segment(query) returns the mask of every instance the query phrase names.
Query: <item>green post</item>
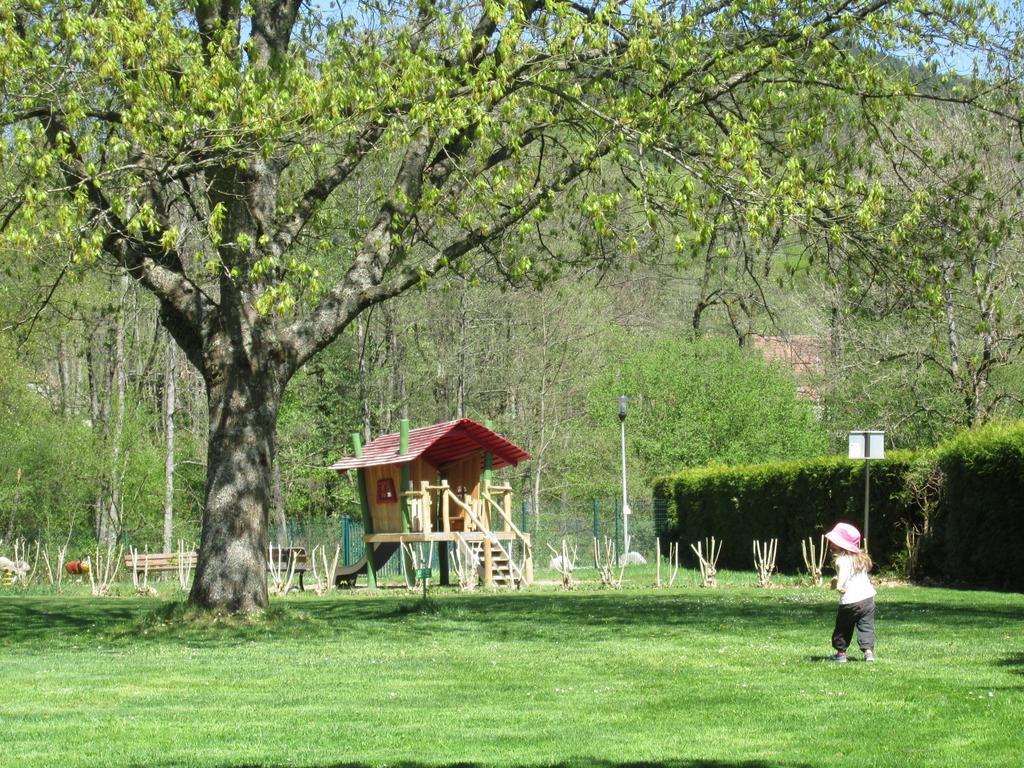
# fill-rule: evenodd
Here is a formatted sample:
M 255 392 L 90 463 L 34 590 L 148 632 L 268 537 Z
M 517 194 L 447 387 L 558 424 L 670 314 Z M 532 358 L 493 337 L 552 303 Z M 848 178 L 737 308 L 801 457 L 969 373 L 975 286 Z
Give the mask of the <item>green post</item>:
M 409 462 L 403 462 L 400 466 L 400 485 L 399 492 L 402 520 L 402 529 L 403 533 L 411 532 L 411 507 L 408 498 L 404 494 L 410 490 L 411 476 L 411 467 Z M 409 450 L 409 419 L 402 419 L 400 423 L 400 434 L 399 455 L 407 455 Z
M 484 490 L 489 491 L 489 487 L 492 482 L 493 460 L 493 453 L 487 452 L 484 456 L 484 463 L 483 476 Z M 493 430 L 493 423 L 489 420 L 485 420 L 483 425 L 487 428 Z
M 439 584 L 442 586 L 450 586 L 449 557 L 449 549 L 448 542 L 442 540 L 438 545 Z M 440 485 L 445 476 L 442 472 L 437 479 L 437 485 Z M 440 503 L 435 507 L 440 511 Z
M 408 497 L 403 495 L 410 490 L 411 478 L 411 467 L 409 462 L 403 462 L 400 466 L 400 485 L 399 494 L 403 533 L 409 533 L 411 529 L 411 508 Z M 405 456 L 409 450 L 409 419 L 401 419 L 400 424 L 399 455 Z M 403 551 L 403 559 L 407 584 L 412 588 L 415 584 L 416 576 L 414 570 L 411 555 L 408 551 Z
M 408 453 L 409 447 L 409 434 L 410 424 L 408 419 L 402 419 L 400 422 L 400 444 L 399 451 L 400 455 L 404 455 Z
M 870 481 L 870 459 L 865 459 L 865 489 L 864 512 L 864 520 L 863 543 L 864 551 L 868 552 L 869 517 Z M 865 454 L 869 450 L 865 448 Z
M 493 453 L 487 452 L 484 456 L 483 482 L 485 491 L 490 492 L 490 486 L 492 482 L 493 470 Z
M 449 564 L 448 560 L 449 554 L 448 542 L 440 541 L 437 547 L 437 560 L 439 572 L 439 586 L 450 586 L 450 579 Z
M 369 535 L 373 533 L 373 526 L 372 515 L 370 510 L 366 485 L 365 472 L 361 467 L 357 472 L 357 484 L 362 514 L 364 535 Z M 372 543 L 366 542 L 364 547 L 367 561 L 367 585 L 369 589 L 375 589 L 377 585 L 377 577 L 374 559 L 374 547 Z M 359 433 L 352 433 L 353 452 L 358 459 L 362 456 L 362 447 Z
M 350 516 L 346 515 L 342 517 L 342 531 L 343 565 L 347 567 L 351 564 L 351 521 Z

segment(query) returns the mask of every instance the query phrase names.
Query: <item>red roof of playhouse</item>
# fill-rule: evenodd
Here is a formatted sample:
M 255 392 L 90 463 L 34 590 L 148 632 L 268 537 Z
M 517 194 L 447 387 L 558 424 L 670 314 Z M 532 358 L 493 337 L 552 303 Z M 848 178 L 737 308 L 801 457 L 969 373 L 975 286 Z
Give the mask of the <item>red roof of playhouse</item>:
M 494 469 L 517 464 L 532 457 L 527 452 L 483 425 L 465 418 L 457 420 L 410 430 L 408 454 L 399 455 L 399 432 L 382 435 L 369 443 L 363 448 L 361 457 L 346 457 L 330 467 L 340 472 L 358 468 L 404 463 L 421 457 L 436 469 L 479 450 L 492 453 Z

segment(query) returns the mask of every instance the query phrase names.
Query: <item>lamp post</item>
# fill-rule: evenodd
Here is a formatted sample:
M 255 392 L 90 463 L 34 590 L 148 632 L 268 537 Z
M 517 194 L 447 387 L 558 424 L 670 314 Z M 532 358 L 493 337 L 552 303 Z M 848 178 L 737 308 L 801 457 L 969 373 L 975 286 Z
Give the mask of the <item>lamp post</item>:
M 868 551 L 869 523 L 870 460 L 884 458 L 884 431 L 870 430 L 849 431 L 848 438 L 848 455 L 850 459 L 863 459 L 865 463 L 865 482 L 864 523 L 863 538 L 865 551 Z
M 622 494 L 623 539 L 624 557 L 630 550 L 629 544 L 628 521 L 630 509 L 628 504 L 625 429 L 625 424 L 627 413 L 628 396 L 623 395 L 617 398 L 619 406 L 619 414 L 621 437 Z

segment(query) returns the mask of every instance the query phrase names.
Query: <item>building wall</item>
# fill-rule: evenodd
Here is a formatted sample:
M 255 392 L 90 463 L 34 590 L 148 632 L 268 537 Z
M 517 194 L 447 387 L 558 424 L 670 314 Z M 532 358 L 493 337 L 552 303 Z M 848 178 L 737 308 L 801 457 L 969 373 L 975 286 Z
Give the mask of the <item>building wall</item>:
M 400 465 L 366 467 L 366 488 L 375 533 L 402 532 L 400 493 L 404 490 L 400 486 Z M 477 452 L 446 467 L 444 473 L 450 487 L 461 496 L 467 493 L 474 498 L 479 498 L 483 459 L 483 452 Z M 418 488 L 423 480 L 436 485 L 439 480 L 437 471 L 425 461 L 418 459 L 411 463 L 410 474 L 413 487 Z M 383 480 L 390 480 L 396 496 L 390 501 L 378 500 L 379 483 Z M 433 525 L 439 529 L 441 524 L 437 518 L 440 508 L 436 498 L 432 507 Z
M 445 467 L 444 474 L 450 487 L 459 495 L 468 494 L 475 498 L 479 498 L 480 490 L 480 480 L 482 472 L 483 458 L 483 452 L 476 452 L 464 458 Z
M 400 488 L 401 465 L 386 465 L 366 468 L 367 495 L 376 533 L 384 533 L 401 532 L 402 526 L 400 495 L 405 489 Z M 410 476 L 414 488 L 418 488 L 424 479 L 434 485 L 439 480 L 436 470 L 426 462 L 418 459 L 411 463 Z M 395 491 L 395 498 L 389 501 L 378 501 L 378 485 L 380 481 L 389 479 Z

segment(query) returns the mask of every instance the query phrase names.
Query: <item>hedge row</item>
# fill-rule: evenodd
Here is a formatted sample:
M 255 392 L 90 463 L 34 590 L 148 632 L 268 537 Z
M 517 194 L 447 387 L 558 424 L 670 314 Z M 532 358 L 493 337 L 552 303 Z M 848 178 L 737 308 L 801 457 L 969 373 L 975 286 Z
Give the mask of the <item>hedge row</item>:
M 1024 424 L 997 425 L 964 434 L 928 453 L 892 452 L 883 460 L 870 462 L 870 550 L 879 567 L 946 582 L 998 588 L 1024 589 L 1024 569 L 1017 560 L 1024 548 Z M 724 543 L 719 567 L 748 569 L 752 567 L 751 543 L 755 539 L 779 538 L 778 569 L 793 572 L 802 568 L 800 540 L 820 535 L 838 521 L 850 522 L 863 530 L 865 462 L 833 457 L 804 461 L 752 466 L 716 466 L 686 470 L 655 482 L 654 496 L 668 505 L 668 536 L 687 545 L 713 535 Z M 908 549 L 908 530 L 918 533 L 917 545 Z
M 1024 553 L 1024 423 L 1011 426 L 993 426 L 977 431 L 963 433 L 938 451 L 931 470 L 939 485 L 933 511 L 927 516 L 930 529 L 921 553 L 921 566 L 924 574 L 944 581 L 961 582 L 971 585 L 1024 591 L 1024 568 L 1020 559 Z

